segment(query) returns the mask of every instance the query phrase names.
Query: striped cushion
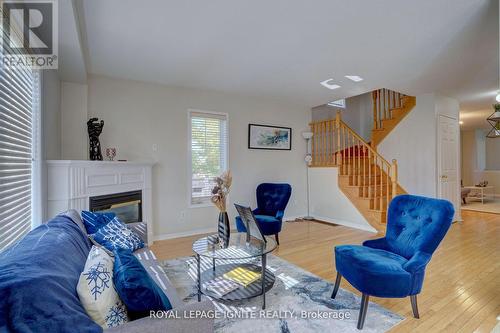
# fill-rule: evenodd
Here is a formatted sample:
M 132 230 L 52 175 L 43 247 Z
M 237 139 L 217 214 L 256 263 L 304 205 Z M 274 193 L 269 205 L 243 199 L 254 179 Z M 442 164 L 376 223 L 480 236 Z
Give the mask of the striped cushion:
M 134 252 L 134 254 L 141 263 L 144 261 L 151 261 L 155 262 L 158 260 L 153 252 L 147 247 L 145 247 Z

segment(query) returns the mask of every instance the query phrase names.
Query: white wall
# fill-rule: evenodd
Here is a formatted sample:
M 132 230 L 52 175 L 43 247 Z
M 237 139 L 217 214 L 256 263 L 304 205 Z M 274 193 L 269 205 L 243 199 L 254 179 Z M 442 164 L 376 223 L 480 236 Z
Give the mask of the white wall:
M 398 178 L 399 182 L 406 191 L 413 194 L 435 197 L 437 193 L 437 136 L 436 121 L 435 98 L 434 94 L 417 95 L 416 105 L 412 111 L 401 121 L 377 147 L 378 152 L 387 160 L 397 159 L 398 165 Z
M 153 211 L 154 233 L 157 238 L 169 237 L 209 230 L 215 231 L 217 212 L 214 207 L 198 208 L 189 208 L 188 201 L 189 172 L 188 167 L 188 108 L 229 113 L 229 166 L 233 173 L 233 186 L 230 198 L 230 208 L 234 202 L 255 206 L 255 187 L 262 182 L 287 182 L 292 184 L 293 192 L 286 213 L 288 217 L 303 216 L 306 212 L 306 169 L 303 160 L 305 153 L 305 143 L 300 133 L 307 128 L 310 117 L 309 110 L 272 100 L 239 96 L 215 92 L 170 87 L 157 84 L 115 79 L 101 76 L 90 76 L 88 83 L 88 117 L 95 116 L 106 121 L 100 138 L 102 147 L 117 147 L 117 158 L 132 160 L 156 160 L 153 172 Z M 249 122 L 292 127 L 292 151 L 247 150 L 247 130 Z M 79 131 L 83 119 L 79 111 L 70 123 L 68 116 L 63 113 L 63 126 L 73 126 L 63 136 L 64 140 L 63 147 L 78 147 L 88 139 L 85 131 Z M 65 86 L 64 92 L 76 93 L 70 98 L 63 95 L 64 111 L 83 108 L 85 104 L 69 103 L 69 100 L 82 100 L 83 96 Z M 237 213 L 232 208 L 229 212 L 232 221 Z M 152 150 L 153 143 L 157 145 L 157 151 Z
M 456 119 L 458 129 L 459 105 L 457 100 L 437 94 L 425 94 L 417 96 L 416 105 L 412 111 L 401 121 L 377 147 L 378 152 L 387 160 L 397 159 L 398 165 L 398 180 L 407 193 L 432 197 L 438 196 L 438 137 L 437 132 L 438 116 L 443 115 Z M 457 152 L 456 156 L 457 174 L 456 204 L 459 204 L 460 166 L 459 140 L 457 142 Z M 455 207 L 456 219 L 460 219 L 460 207 Z
M 485 169 L 490 170 L 500 170 L 500 139 L 498 138 L 485 138 L 485 146 L 486 154 L 485 158 L 486 162 Z
M 60 97 L 60 83 L 57 71 L 55 70 L 44 70 L 42 73 L 42 90 L 41 94 L 42 98 L 42 106 L 41 110 L 42 114 L 41 120 L 42 122 L 42 132 L 44 159 L 60 159 L 62 150 L 61 147 L 61 120 Z
M 474 170 L 477 170 L 476 146 L 475 135 L 475 131 L 471 130 L 472 131 L 461 131 L 461 178 L 464 186 L 471 186 L 474 182 Z
M 368 222 L 347 197 L 343 194 L 338 185 L 338 168 L 315 168 L 309 168 L 310 196 L 310 214 L 316 219 L 369 231 L 377 232 Z
M 61 120 L 62 152 L 62 159 L 72 159 L 76 160 L 83 159 L 88 159 L 88 154 L 87 150 L 88 144 L 88 136 L 86 123 L 88 119 L 87 97 L 87 85 L 67 82 L 62 82 L 61 87 Z
M 62 151 L 61 144 L 61 120 L 60 97 L 60 82 L 57 70 L 43 70 L 41 73 L 41 107 L 40 126 L 41 130 L 40 137 L 41 160 L 39 166 L 39 170 L 35 169 L 40 180 L 39 187 L 35 186 L 33 195 L 34 203 L 34 217 L 33 225 L 37 225 L 47 220 L 46 204 L 45 200 L 47 197 L 47 175 L 46 166 L 44 160 L 51 159 L 60 159 Z
M 491 139 L 485 138 L 487 131 L 480 129 L 475 130 L 465 131 L 461 131 L 462 141 L 462 174 L 463 184 L 466 186 L 471 186 L 479 183 L 483 181 L 488 181 L 488 183 L 494 187 L 494 191 L 496 195 L 500 195 L 500 170 L 488 169 L 494 167 L 494 163 L 492 160 L 499 155 L 500 147 L 494 145 L 500 144 L 500 139 L 497 144 L 497 139 Z M 496 156 L 492 158 L 490 155 Z
M 357 133 L 368 143 L 371 139 L 371 133 L 373 126 L 372 93 L 366 93 L 361 95 L 350 97 L 346 99 L 346 107 L 345 109 L 324 105 L 312 108 L 312 121 L 318 121 L 328 119 L 334 119 L 338 111 L 341 111 L 342 120 Z
M 477 166 L 477 170 L 484 170 L 486 167 L 486 137 L 485 137 L 487 132 L 481 129 L 476 129 L 475 132 L 476 152 Z

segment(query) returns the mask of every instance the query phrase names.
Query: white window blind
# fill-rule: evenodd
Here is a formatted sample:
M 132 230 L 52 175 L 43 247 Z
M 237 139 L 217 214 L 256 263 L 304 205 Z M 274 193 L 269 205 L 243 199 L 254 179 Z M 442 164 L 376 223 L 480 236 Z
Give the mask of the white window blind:
M 39 94 L 40 88 L 39 75 L 28 68 L 15 67 L 17 69 L 5 68 L 0 63 L 0 252 L 6 248 L 30 231 L 32 223 L 33 162 L 35 158 L 35 148 L 34 139 L 37 135 L 36 113 L 39 107 Z
M 192 205 L 205 204 L 209 202 L 212 188 L 214 184 L 213 179 L 227 169 L 228 142 L 227 115 L 223 114 L 195 111 L 190 111 L 190 142 L 191 164 L 190 200 Z

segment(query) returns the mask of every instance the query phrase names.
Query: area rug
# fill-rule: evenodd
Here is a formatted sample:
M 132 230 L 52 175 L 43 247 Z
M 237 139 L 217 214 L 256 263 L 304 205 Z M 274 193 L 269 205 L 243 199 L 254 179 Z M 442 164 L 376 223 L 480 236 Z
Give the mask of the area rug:
M 359 332 L 356 327 L 360 303 L 360 297 L 348 291 L 340 289 L 335 300 L 330 298 L 334 286 L 329 282 L 284 260 L 272 255 L 268 255 L 267 266 L 276 276 L 276 281 L 273 287 L 266 294 L 266 309 L 262 311 L 262 296 L 240 301 L 224 302 L 211 299 L 220 315 L 215 320 L 215 331 L 232 333 L 253 332 L 263 333 L 274 332 L 290 333 L 327 332 Z M 197 302 L 196 272 L 196 260 L 192 257 L 184 257 L 163 262 L 162 266 L 181 297 L 186 302 Z M 370 302 L 363 332 L 384 332 L 401 322 L 404 318 L 374 303 Z M 202 261 L 202 270 L 211 268 L 211 261 Z

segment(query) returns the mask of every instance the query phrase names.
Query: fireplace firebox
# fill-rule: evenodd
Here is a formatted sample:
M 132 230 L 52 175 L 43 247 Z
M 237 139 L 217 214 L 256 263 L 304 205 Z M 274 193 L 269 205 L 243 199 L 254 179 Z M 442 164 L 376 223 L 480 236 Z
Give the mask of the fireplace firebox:
M 119 219 L 124 223 L 129 223 L 142 222 L 142 191 L 134 191 L 111 194 L 107 195 L 95 196 L 89 198 L 89 209 L 93 212 L 114 212 Z

